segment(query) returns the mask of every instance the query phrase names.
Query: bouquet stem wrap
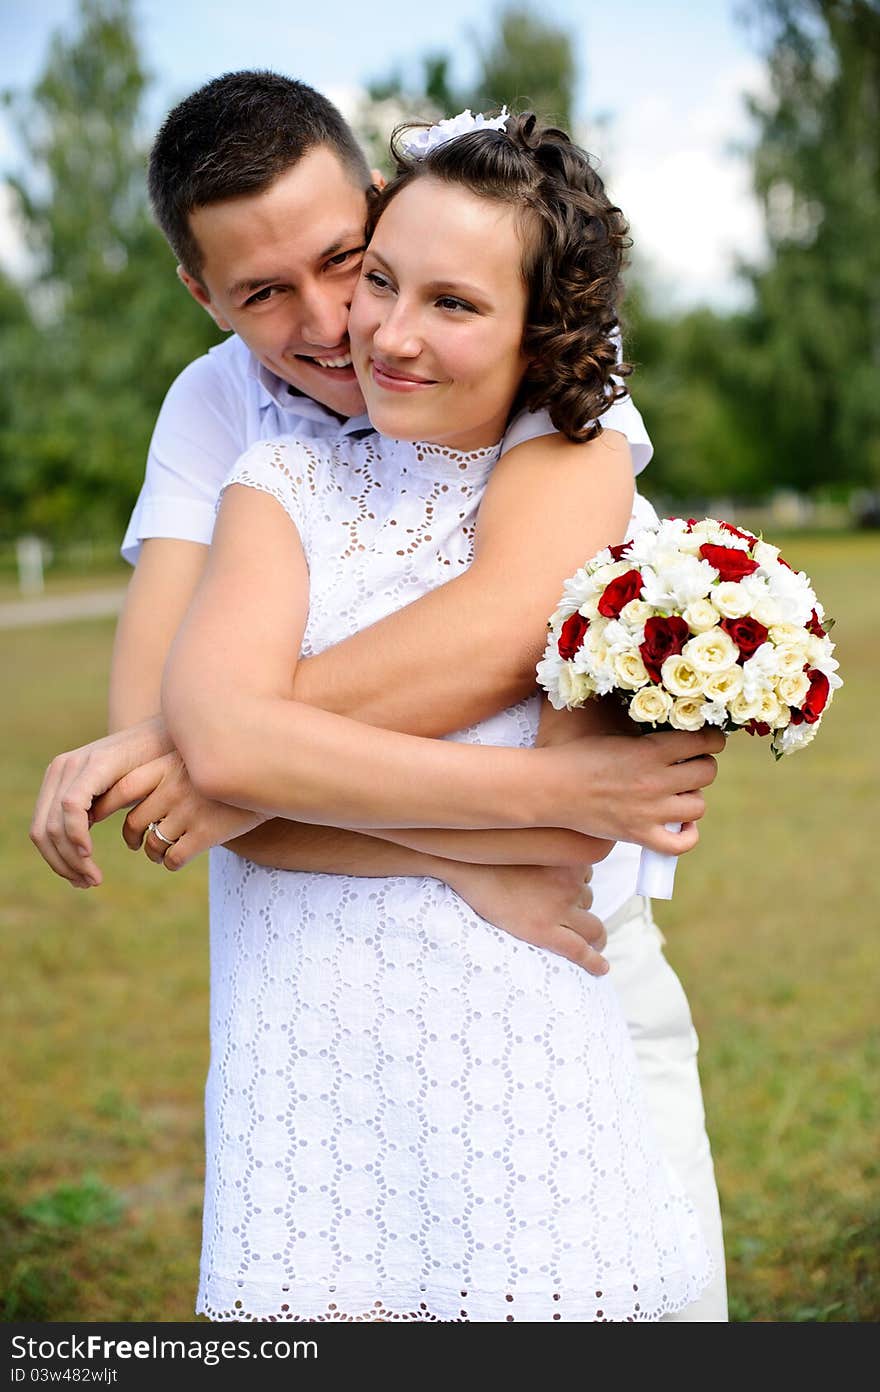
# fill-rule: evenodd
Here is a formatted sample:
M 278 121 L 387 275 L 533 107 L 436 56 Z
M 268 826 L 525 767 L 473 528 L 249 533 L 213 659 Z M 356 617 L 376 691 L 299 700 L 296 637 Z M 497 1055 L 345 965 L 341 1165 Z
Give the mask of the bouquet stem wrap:
M 636 894 L 649 898 L 670 900 L 673 896 L 674 880 L 679 857 L 642 848 L 636 887 Z M 672 832 L 680 832 L 682 823 L 666 823 L 666 829 Z

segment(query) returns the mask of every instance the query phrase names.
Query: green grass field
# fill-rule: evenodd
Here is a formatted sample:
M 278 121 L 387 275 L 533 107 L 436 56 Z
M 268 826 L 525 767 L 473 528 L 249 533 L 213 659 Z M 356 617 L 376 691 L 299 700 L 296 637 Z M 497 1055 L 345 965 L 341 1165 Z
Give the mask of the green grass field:
M 688 989 L 702 1042 L 702 1072 L 726 1222 L 732 1318 L 741 1321 L 872 1321 L 880 1318 L 877 1098 L 875 809 L 879 770 L 873 688 L 880 675 L 870 575 L 880 569 L 880 538 L 863 535 L 787 541 L 786 556 L 809 572 L 832 615 L 845 685 L 811 750 L 774 766 L 765 742 L 738 735 L 726 752 L 699 850 L 679 867 L 675 899 L 658 910 L 672 960 Z M 202 1170 L 201 1095 L 207 1060 L 207 950 L 205 863 L 171 877 L 124 848 L 115 823 L 99 829 L 98 846 L 107 881 L 99 891 L 77 892 L 50 874 L 27 839 L 27 826 L 44 765 L 53 754 L 102 733 L 112 624 L 93 622 L 5 633 L 4 772 L 0 817 L 5 886 L 2 907 L 4 957 L 2 1130 L 5 1156 L 0 1184 L 0 1307 L 6 1320 L 191 1320 L 196 1281 Z

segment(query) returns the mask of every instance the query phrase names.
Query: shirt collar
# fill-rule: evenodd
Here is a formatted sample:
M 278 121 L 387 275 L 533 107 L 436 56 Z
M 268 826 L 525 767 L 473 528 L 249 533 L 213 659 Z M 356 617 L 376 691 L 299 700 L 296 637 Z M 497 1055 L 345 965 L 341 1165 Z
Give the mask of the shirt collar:
M 340 434 L 346 435 L 357 431 L 362 432 L 373 430 L 368 417 L 364 414 L 341 421 L 329 409 L 308 396 L 293 389 L 275 374 L 271 372 L 248 350 L 247 376 L 257 382 L 260 398 L 259 407 L 262 412 L 274 403 L 282 412 L 337 428 Z

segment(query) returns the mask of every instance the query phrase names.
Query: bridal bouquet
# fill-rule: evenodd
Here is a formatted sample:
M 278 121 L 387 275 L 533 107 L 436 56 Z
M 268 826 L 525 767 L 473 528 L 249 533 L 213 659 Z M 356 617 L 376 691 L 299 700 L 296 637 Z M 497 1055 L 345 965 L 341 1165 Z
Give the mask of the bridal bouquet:
M 561 602 L 549 622 L 548 644 L 536 674 L 555 709 L 579 707 L 594 696 L 615 695 L 641 729 L 697 730 L 709 723 L 727 733 L 738 728 L 770 739 L 770 748 L 777 759 L 807 745 L 814 737 L 835 690 L 841 683 L 827 630 L 831 627 L 805 573 L 795 571 L 771 544 L 724 521 L 671 518 L 639 531 L 621 545 L 605 548 L 566 582 Z M 675 858 L 643 850 L 637 892 L 656 897 L 671 897 Z

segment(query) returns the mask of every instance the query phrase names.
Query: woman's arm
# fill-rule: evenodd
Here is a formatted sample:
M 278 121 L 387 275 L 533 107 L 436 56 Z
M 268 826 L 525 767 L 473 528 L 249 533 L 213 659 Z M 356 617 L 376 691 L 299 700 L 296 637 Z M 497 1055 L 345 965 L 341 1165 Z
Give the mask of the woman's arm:
M 171 734 L 196 784 L 205 795 L 271 815 L 342 826 L 447 826 L 461 828 L 565 826 L 617 839 L 617 819 L 605 794 L 619 779 L 618 755 L 637 740 L 614 738 L 576 742 L 562 751 L 501 749 L 418 738 L 368 726 L 290 699 L 290 652 L 300 645 L 308 604 L 307 566 L 296 528 L 273 498 L 236 484 L 224 497 L 204 579 L 176 640 L 166 670 L 163 700 Z M 661 849 L 681 850 L 682 842 L 655 825 L 647 834 Z M 672 798 L 683 822 L 693 820 L 683 798 Z M 686 745 L 687 755 L 703 751 L 695 737 Z M 697 786 L 689 774 L 684 787 Z

